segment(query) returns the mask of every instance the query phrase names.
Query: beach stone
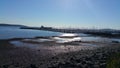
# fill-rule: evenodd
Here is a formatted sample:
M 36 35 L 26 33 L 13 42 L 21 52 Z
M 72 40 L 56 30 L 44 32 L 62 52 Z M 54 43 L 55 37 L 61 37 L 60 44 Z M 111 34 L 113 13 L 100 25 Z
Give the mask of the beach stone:
M 13 66 L 18 67 L 19 67 L 19 63 L 17 63 Z
M 81 66 L 83 64 L 79 63 L 76 63 L 76 66 Z
M 10 66 L 8 65 L 3 65 L 3 68 L 8 68 Z
M 39 49 L 38 51 L 40 51 Z
M 85 65 L 82 65 L 82 68 L 87 68 L 87 64 L 83 64 Z
M 85 60 L 87 61 L 92 60 L 88 57 L 86 57 Z
M 100 68 L 106 68 L 106 63 L 101 63 L 100 66 Z
M 81 62 L 83 65 L 87 63 L 84 61 Z
M 112 43 L 119 43 L 119 41 L 112 41 Z
M 105 61 L 107 60 L 101 60 L 98 62 L 103 63 L 107 62 Z
M 52 59 L 55 59 L 55 57 L 52 57 Z
M 87 66 L 92 68 L 93 67 L 93 63 L 90 61 L 86 61 Z
M 58 66 L 60 68 L 74 68 L 75 66 L 75 65 L 68 62 L 64 63 L 66 64 L 59 63 Z
M 31 64 L 30 67 L 31 68 L 39 68 L 35 66 L 37 65 L 34 64 Z
M 100 68 L 100 66 L 96 64 L 97 65 L 93 65 L 93 68 Z
M 50 68 L 60 68 L 58 67 L 47 67 Z
M 75 63 L 79 63 L 83 60 L 79 59 L 74 60 L 77 62 Z

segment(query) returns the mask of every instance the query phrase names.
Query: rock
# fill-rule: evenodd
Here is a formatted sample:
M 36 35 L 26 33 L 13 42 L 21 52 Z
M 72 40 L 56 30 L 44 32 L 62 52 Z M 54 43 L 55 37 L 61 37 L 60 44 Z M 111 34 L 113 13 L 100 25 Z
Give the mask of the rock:
M 10 66 L 8 65 L 3 65 L 3 68 L 8 68 Z
M 119 41 L 112 41 L 112 43 L 119 43 Z
M 76 63 L 79 63 L 83 60 L 78 59 L 74 61 L 78 62 Z
M 83 65 L 87 63 L 84 61 L 81 62 Z
M 19 63 L 17 63 L 13 66 L 18 67 L 19 67 Z
M 96 65 L 93 66 L 93 68 L 100 68 L 100 66 L 96 64 Z
M 30 67 L 31 68 L 39 68 L 35 66 L 37 65 L 34 64 L 31 64 Z
M 59 68 L 57 67 L 47 67 L 50 68 Z
M 38 51 L 40 51 L 39 49 Z
M 100 66 L 100 68 L 106 68 L 106 63 L 101 63 Z

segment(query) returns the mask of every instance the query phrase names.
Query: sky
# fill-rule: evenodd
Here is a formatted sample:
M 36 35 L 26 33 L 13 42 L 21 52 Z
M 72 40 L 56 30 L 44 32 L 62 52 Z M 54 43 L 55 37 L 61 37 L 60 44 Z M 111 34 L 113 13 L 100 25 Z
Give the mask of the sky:
M 72 28 L 105 28 L 120 29 L 120 0 L 0 0 L 0 23 L 15 24 L 19 24 L 31 26 L 36 26 L 38 27 L 42 25 L 46 26 L 57 27 L 63 28 L 67 27 Z

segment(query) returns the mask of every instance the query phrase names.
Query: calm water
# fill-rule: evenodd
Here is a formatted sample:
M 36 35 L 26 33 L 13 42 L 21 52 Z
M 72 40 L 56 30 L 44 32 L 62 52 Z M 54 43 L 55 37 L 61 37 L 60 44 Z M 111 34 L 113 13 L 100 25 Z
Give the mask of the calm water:
M 37 30 L 23 29 L 19 29 L 19 27 L 0 27 L 0 39 L 4 39 L 15 38 L 31 38 L 39 36 L 58 36 L 62 33 L 56 32 L 47 31 Z
M 48 31 L 38 30 L 24 29 L 19 29 L 19 27 L 1 27 L 0 25 L 0 39 L 4 39 L 17 38 L 32 38 L 40 36 L 46 36 L 44 37 L 49 36 L 59 36 L 65 33 L 55 32 Z M 82 41 L 91 41 L 104 42 L 119 41 L 120 43 L 120 39 L 112 38 L 98 37 L 96 37 L 85 34 L 80 33 L 80 34 L 77 35 L 81 38 Z M 61 39 L 63 38 L 59 39 L 58 38 L 58 42 L 60 40 L 61 41 L 62 40 L 63 42 L 66 41 L 70 40 L 68 39 L 63 39 L 65 38 Z M 70 39 L 71 40 L 73 40 L 77 38 L 72 38 L 74 39 Z M 78 40 L 78 37 L 77 39 Z

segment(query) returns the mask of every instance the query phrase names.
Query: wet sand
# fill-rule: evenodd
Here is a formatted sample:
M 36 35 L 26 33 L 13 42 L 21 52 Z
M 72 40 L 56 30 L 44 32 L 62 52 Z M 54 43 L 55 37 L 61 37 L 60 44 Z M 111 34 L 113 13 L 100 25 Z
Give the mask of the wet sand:
M 107 43 L 89 42 L 75 42 L 63 44 L 53 42 L 55 41 L 42 42 L 38 42 L 24 41 L 24 39 L 11 39 L 9 40 L 0 40 L 0 68 L 106 68 L 107 59 L 113 54 L 118 53 L 120 53 L 120 43 Z M 12 42 L 17 42 L 15 41 L 19 42 L 19 44 L 11 43 Z

